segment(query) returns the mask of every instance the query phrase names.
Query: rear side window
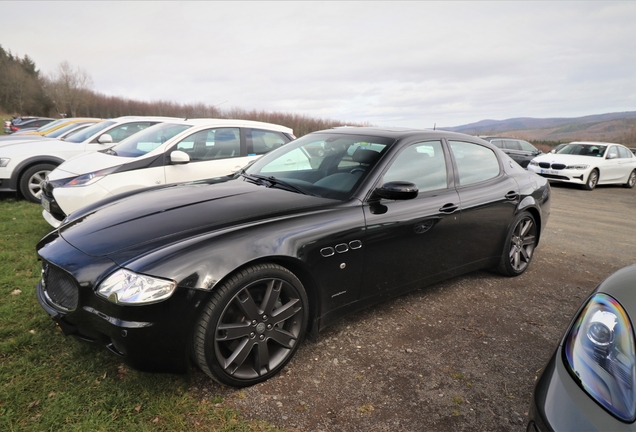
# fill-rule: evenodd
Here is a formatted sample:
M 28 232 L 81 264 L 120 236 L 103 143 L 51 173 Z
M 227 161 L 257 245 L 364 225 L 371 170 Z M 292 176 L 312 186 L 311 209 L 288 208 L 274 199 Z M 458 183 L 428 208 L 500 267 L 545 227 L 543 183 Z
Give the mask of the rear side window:
M 491 149 L 477 144 L 459 141 L 449 141 L 450 146 L 457 165 L 460 186 L 464 186 L 481 182 L 498 176 L 500 172 L 500 168 L 497 156 Z
M 290 141 L 285 135 L 279 132 L 254 129 L 246 129 L 247 152 L 249 156 L 260 155 L 264 154 L 275 148 L 279 147 Z

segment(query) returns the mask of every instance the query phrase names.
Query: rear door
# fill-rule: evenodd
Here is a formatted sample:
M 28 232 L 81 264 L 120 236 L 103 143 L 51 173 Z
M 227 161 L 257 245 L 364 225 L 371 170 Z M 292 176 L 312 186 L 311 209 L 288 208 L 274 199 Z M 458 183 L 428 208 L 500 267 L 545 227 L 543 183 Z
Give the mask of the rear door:
M 480 262 L 486 262 L 499 257 L 503 250 L 509 227 L 513 219 L 520 196 L 520 190 L 516 181 L 505 174 L 497 156 L 493 150 L 480 144 L 461 141 L 448 141 L 456 167 L 456 180 L 461 206 L 462 222 L 461 226 L 460 247 L 456 252 L 461 255 L 461 262 L 467 266 L 480 266 Z

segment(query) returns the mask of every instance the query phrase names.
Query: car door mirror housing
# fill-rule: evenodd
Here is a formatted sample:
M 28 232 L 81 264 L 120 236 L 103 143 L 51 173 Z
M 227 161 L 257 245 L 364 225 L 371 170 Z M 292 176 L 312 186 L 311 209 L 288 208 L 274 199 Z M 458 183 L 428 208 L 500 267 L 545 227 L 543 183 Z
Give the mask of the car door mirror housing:
M 401 181 L 395 181 L 386 183 L 380 187 L 376 188 L 373 195 L 376 197 L 393 200 L 406 200 L 416 198 L 419 192 L 417 186 L 413 183 Z
M 617 155 L 616 154 L 609 154 L 607 157 L 608 161 L 609 160 L 617 158 Z
M 190 162 L 190 158 L 188 154 L 180 150 L 176 150 L 170 153 L 170 162 L 173 164 L 177 165 L 182 164 L 186 164 Z
M 101 144 L 111 144 L 113 143 L 113 139 L 111 135 L 106 133 L 100 136 L 97 141 Z

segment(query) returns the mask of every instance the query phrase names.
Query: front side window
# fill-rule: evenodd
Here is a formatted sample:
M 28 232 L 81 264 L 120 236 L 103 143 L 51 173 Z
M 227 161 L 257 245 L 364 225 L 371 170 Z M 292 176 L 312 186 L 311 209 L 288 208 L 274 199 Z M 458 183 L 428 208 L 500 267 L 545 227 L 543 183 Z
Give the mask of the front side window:
M 483 146 L 473 143 L 458 141 L 449 141 L 450 146 L 457 165 L 460 186 L 464 186 L 481 182 L 498 176 L 500 172 L 500 168 L 497 156 L 493 151 Z
M 618 150 L 616 146 L 611 146 L 608 151 L 606 158 L 608 159 L 613 158 L 618 158 Z
M 275 148 L 282 146 L 290 140 L 279 132 L 254 129 L 247 129 L 246 132 L 247 149 L 248 155 L 252 156 L 264 154 Z
M 404 181 L 414 183 L 420 192 L 442 189 L 447 187 L 447 172 L 445 159 L 440 141 L 431 141 L 411 145 L 404 149 L 392 163 L 384 176 L 383 183 L 398 181 Z
M 533 145 L 526 141 L 520 140 L 518 142 L 522 150 L 530 152 L 534 152 L 538 150 L 533 146 Z
M 181 140 L 172 150 L 180 150 L 186 152 L 190 157 L 190 161 L 204 161 L 216 159 L 223 159 L 241 156 L 240 135 L 240 128 L 214 128 L 199 131 Z
M 521 146 L 518 141 L 514 140 L 505 140 L 505 147 L 508 149 L 517 150 L 521 150 Z

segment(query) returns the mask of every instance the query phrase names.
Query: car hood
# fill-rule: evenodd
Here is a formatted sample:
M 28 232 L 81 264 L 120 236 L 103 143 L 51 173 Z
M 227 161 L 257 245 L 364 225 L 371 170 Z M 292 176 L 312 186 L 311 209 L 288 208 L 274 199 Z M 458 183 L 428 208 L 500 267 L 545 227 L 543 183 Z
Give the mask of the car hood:
M 561 163 L 568 165 L 579 164 L 585 164 L 589 165 L 605 159 L 599 157 L 587 156 L 576 155 L 568 154 L 553 154 L 549 153 L 538 156 L 532 160 L 536 162 Z
M 13 137 L 6 139 L 0 140 L 0 149 L 5 150 L 9 149 L 13 147 L 22 145 L 26 144 L 33 145 L 37 143 L 44 143 L 50 145 L 55 139 L 38 136 L 28 136 L 20 135 L 22 136 Z
M 266 219 L 285 216 L 302 209 L 307 210 L 335 202 L 330 199 L 320 198 L 252 184 L 240 178 L 221 183 L 199 182 L 167 186 L 135 193 L 92 210 L 80 211 L 59 228 L 60 234 L 69 244 L 91 256 L 104 256 L 125 250 L 135 249 L 135 255 L 191 237 L 224 228 L 259 222 Z
M 50 173 L 48 177 L 50 181 L 53 181 L 79 175 L 85 174 L 104 169 L 124 164 L 137 158 L 115 156 L 100 152 L 91 152 L 78 155 L 68 160 L 63 163 Z

